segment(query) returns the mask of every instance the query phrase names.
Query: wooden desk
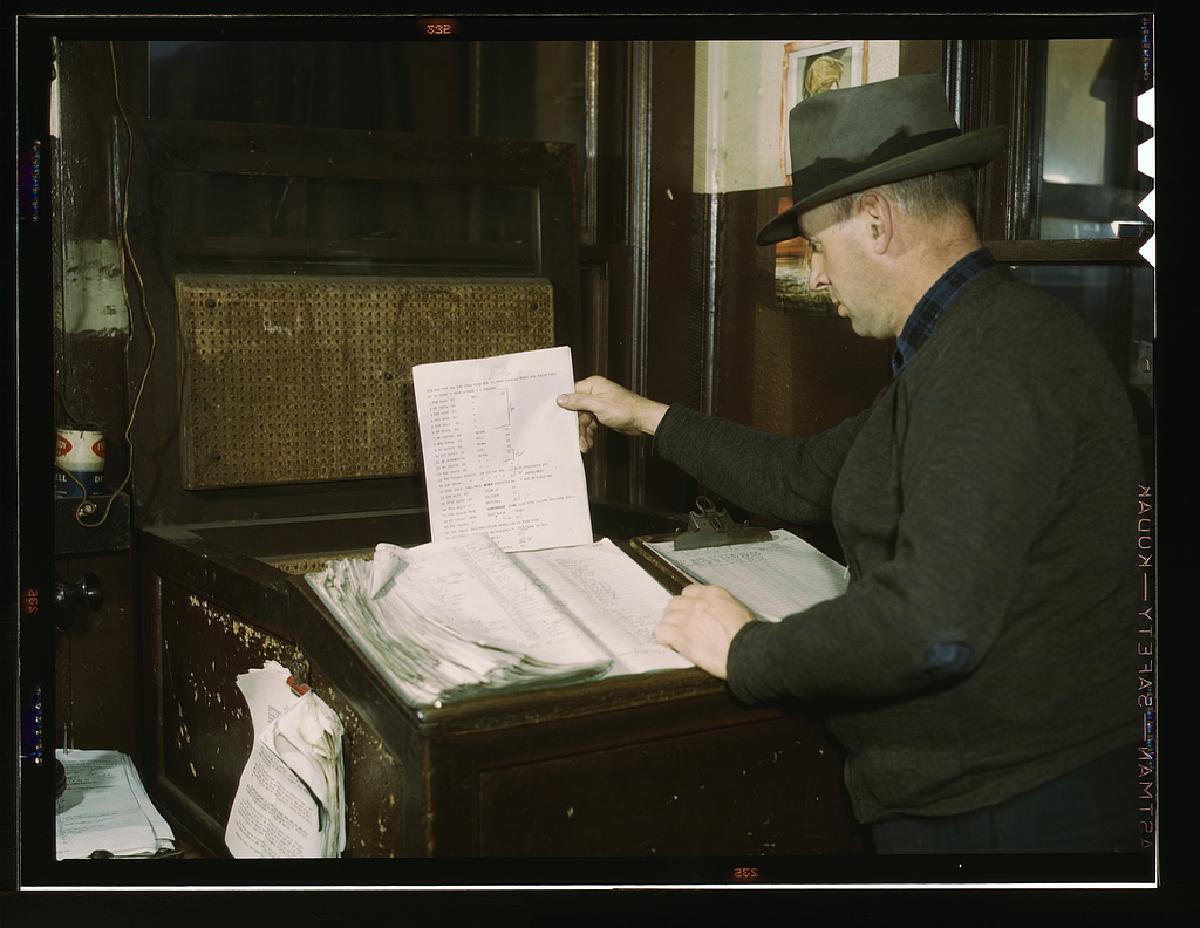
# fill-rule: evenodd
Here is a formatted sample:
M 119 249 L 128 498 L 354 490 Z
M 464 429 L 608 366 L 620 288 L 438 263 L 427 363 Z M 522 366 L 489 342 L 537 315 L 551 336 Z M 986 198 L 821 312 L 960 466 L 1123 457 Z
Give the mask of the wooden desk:
M 345 731 L 348 857 L 665 856 L 748 854 L 849 853 L 863 850 L 862 834 L 851 818 L 841 779 L 842 757 L 816 718 L 775 707 L 745 708 L 734 703 L 721 682 L 698 670 L 672 671 L 472 699 L 436 709 L 409 706 L 382 680 L 299 577 L 269 563 L 317 554 L 368 549 L 379 541 L 414 543 L 425 540 L 426 516 L 422 510 L 329 518 L 146 529 L 142 534 L 143 592 L 146 611 L 148 790 L 188 845 L 205 854 L 224 855 L 223 830 L 251 744 L 251 723 L 235 677 L 273 658 L 313 688 L 341 717 Z M 592 519 L 597 533 L 618 538 L 670 529 L 675 523 L 663 516 L 595 506 Z

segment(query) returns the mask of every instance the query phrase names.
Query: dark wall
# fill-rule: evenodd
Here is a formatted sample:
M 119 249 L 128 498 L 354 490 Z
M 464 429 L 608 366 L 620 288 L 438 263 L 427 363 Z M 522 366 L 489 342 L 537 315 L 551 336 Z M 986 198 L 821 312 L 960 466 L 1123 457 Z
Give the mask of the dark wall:
M 130 60 L 144 60 L 144 44 L 132 43 L 72 42 L 59 44 L 54 70 L 60 83 L 62 143 L 55 149 L 53 198 L 56 308 L 53 381 L 55 425 L 62 427 L 96 429 L 106 436 L 105 485 L 112 490 L 121 490 L 130 463 L 124 440 L 129 401 L 125 386 L 128 319 L 122 313 L 95 316 L 96 326 L 76 332 L 62 314 L 66 278 L 81 273 L 69 245 L 78 242 L 110 243 L 113 267 L 87 271 L 120 280 L 118 208 L 112 152 L 113 128 L 119 124 L 118 99 L 134 115 L 145 110 L 145 72 L 125 67 Z M 99 582 L 104 604 L 99 609 L 55 607 L 55 746 L 119 749 L 137 758 L 140 750 L 140 636 L 134 590 L 135 552 L 130 546 L 129 508 L 122 502 L 109 507 L 102 496 L 96 509 L 80 511 L 81 500 L 55 501 L 55 581 L 70 586 L 92 574 Z
M 779 303 L 775 286 L 775 248 L 755 245 L 756 232 L 777 213 L 779 197 L 788 189 L 711 194 L 692 193 L 695 53 L 692 44 L 657 42 L 653 47 L 651 167 L 649 225 L 649 272 L 646 393 L 660 401 L 683 404 L 780 434 L 807 436 L 830 427 L 867 406 L 890 376 L 890 343 L 854 337 L 848 323 L 831 312 L 797 312 Z M 647 457 L 645 464 L 646 504 L 682 511 L 692 508 L 697 492 L 708 492 L 670 464 Z M 911 68 L 937 66 L 930 49 L 911 50 L 905 64 Z

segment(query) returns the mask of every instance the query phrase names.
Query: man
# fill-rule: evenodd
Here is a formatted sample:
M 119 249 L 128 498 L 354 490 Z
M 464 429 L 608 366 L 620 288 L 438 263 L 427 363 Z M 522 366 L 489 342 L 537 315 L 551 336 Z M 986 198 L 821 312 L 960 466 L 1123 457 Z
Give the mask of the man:
M 1135 538 L 1139 458 L 1129 400 L 1104 351 L 1075 312 L 1000 270 L 981 246 L 973 217 L 974 171 L 1000 151 L 1002 126 L 961 134 L 950 117 L 940 79 L 922 75 L 829 92 L 801 101 L 790 114 L 794 205 L 762 229 L 760 245 L 802 235 L 812 245 L 811 286 L 826 289 L 859 336 L 896 339 L 893 380 L 865 411 L 808 440 L 775 436 L 639 396 L 598 376 L 585 379 L 559 405 L 580 412 L 581 449 L 590 448 L 597 422 L 625 433 L 654 435 L 654 451 L 743 508 L 795 523 L 833 521 L 852 577 L 846 593 L 777 623 L 759 622 L 727 590 L 696 584 L 671 600 L 655 636 L 719 678 L 744 702 L 791 697 L 817 701 L 847 754 L 845 777 L 858 819 L 872 825 L 878 851 L 1101 851 L 1136 850 L 1137 758 Z

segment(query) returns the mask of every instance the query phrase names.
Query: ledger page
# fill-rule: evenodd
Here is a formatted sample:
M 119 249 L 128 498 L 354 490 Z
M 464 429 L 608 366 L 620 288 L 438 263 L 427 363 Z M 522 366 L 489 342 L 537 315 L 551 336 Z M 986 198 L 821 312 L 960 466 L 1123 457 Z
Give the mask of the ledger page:
M 606 538 L 589 545 L 520 553 L 512 557 L 571 614 L 582 629 L 615 658 L 610 675 L 694 666 L 688 659 L 655 641 L 654 633 L 670 598 L 670 593 L 661 586 L 632 559 Z
M 241 776 L 225 833 L 226 844 L 234 858 L 319 858 L 324 856 L 320 808 L 303 782 L 266 742 L 256 737 L 252 743 L 251 754 Z
M 558 347 L 480 359 L 421 364 L 412 368 L 428 498 L 431 538 L 435 542 L 484 533 L 507 552 L 592 543 L 584 468 L 578 446 L 577 414 L 557 406 L 556 397 L 574 390 L 570 348 Z
M 530 576 L 488 536 L 478 535 L 441 542 L 434 542 L 408 549 L 382 544 L 376 547 L 371 594 L 374 598 L 395 591 L 421 616 L 473 641 L 527 655 L 544 662 L 559 664 L 605 663 L 610 655 Z

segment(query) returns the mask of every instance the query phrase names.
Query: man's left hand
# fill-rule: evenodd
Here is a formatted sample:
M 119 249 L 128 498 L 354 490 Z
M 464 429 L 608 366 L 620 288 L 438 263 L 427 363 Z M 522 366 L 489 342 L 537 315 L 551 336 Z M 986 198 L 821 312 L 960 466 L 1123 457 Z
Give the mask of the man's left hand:
M 655 632 L 657 642 L 672 648 L 706 671 L 721 679 L 727 679 L 727 660 L 731 642 L 742 626 L 753 620 L 753 616 L 745 606 L 722 587 L 693 584 L 684 588 L 681 595 L 672 597 Z

